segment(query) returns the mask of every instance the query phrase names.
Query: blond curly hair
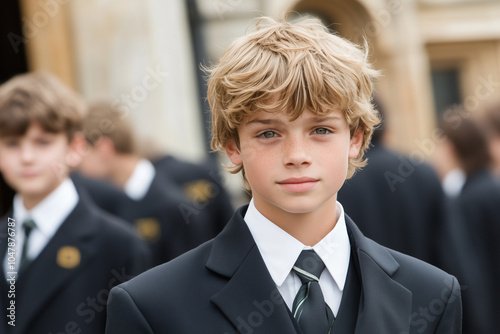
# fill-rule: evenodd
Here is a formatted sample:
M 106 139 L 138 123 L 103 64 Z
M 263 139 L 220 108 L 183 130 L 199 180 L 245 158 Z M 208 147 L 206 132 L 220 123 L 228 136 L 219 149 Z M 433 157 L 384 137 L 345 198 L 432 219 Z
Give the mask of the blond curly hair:
M 255 31 L 234 41 L 229 47 L 216 65 L 205 69 L 209 77 L 208 84 L 208 99 L 212 113 L 212 139 L 211 146 L 214 151 L 224 150 L 227 142 L 232 139 L 239 147 L 238 128 L 244 119 L 261 111 L 272 112 L 286 111 L 291 120 L 298 118 L 306 109 L 318 115 L 328 114 L 335 109 L 342 111 L 349 125 L 351 137 L 361 128 L 364 133 L 361 150 L 357 157 L 349 159 L 347 178 L 351 177 L 357 169 L 367 164 L 363 156 L 370 143 L 370 138 L 374 128 L 379 122 L 378 114 L 372 103 L 372 80 L 379 75 L 368 62 L 368 51 L 330 32 L 317 19 L 305 19 L 293 24 L 283 20 L 278 21 L 267 17 L 263 17 L 258 20 Z M 229 168 L 232 173 L 241 172 L 248 188 L 243 165 L 239 165 Z

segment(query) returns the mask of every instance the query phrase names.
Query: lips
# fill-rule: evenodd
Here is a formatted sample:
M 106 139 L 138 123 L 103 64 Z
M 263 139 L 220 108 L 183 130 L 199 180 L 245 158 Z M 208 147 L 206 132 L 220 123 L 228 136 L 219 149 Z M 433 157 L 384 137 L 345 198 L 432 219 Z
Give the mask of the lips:
M 29 178 L 34 177 L 38 175 L 38 172 L 32 171 L 23 171 L 21 174 L 21 176 L 25 178 Z
M 303 192 L 312 189 L 319 181 L 320 180 L 314 178 L 308 177 L 300 177 L 298 178 L 291 178 L 281 181 L 277 182 L 281 187 L 289 191 L 294 192 Z

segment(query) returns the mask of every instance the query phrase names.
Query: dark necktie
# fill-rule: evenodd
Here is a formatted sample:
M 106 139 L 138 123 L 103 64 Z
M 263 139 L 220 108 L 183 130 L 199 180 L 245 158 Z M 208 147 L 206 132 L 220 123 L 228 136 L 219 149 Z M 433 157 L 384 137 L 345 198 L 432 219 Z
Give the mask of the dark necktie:
M 330 333 L 332 327 L 335 319 L 334 314 L 326 303 L 319 284 L 319 278 L 325 266 L 317 254 L 312 250 L 303 250 L 293 268 L 293 270 L 301 280 L 302 284 L 294 300 L 293 304 L 292 313 L 304 334 L 326 334 Z
M 32 231 L 36 226 L 35 222 L 31 219 L 26 219 L 23 224 L 24 236 L 24 240 L 22 249 L 21 260 L 19 266 L 19 271 L 23 270 L 28 264 L 30 260 L 27 255 L 29 240 L 30 235 Z

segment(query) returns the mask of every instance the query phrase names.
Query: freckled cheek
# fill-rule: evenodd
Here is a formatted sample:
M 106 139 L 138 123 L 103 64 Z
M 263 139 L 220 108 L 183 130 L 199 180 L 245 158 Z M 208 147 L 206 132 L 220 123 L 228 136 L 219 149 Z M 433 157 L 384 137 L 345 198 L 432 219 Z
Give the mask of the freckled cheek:
M 252 145 L 247 145 L 243 147 L 242 146 L 241 155 L 242 159 L 245 164 L 252 164 L 254 163 L 260 158 L 261 154 L 256 146 Z

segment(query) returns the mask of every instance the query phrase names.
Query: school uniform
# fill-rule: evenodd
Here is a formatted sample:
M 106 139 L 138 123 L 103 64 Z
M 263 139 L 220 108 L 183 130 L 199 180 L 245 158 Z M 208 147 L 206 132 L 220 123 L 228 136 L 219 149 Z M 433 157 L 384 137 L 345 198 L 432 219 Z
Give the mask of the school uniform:
M 260 220 L 253 224 L 245 221 L 252 218 L 246 216 L 248 205 L 238 209 L 221 234 L 212 240 L 166 264 L 157 267 L 113 289 L 108 302 L 107 334 L 126 333 L 296 333 L 301 332 L 289 309 L 290 296 L 296 287 L 296 278 L 281 267 L 288 268 L 300 247 L 285 237 L 279 239 L 285 246 L 275 243 L 268 245 L 261 231 L 255 233 L 255 225 L 266 221 Z M 325 290 L 325 299 L 336 315 L 332 333 L 416 333 L 460 333 L 461 323 L 461 308 L 460 289 L 455 278 L 424 262 L 384 247 L 363 236 L 352 220 L 345 214 L 344 219 L 344 232 L 340 231 L 342 220 L 338 221 L 333 233 L 339 232 L 345 236 L 327 236 L 326 246 L 339 244 L 342 249 L 338 258 L 334 261 L 339 267 L 339 272 L 330 264 L 320 278 L 320 282 L 330 275 L 330 291 Z M 321 246 L 314 251 L 328 253 L 329 248 Z M 284 277 L 290 280 L 289 284 L 276 285 Z M 286 249 L 290 245 L 294 255 L 286 256 Z M 273 235 L 281 234 L 271 228 L 266 231 Z M 274 260 L 282 258 L 288 259 L 270 265 Z M 269 249 L 258 245 L 262 242 L 266 243 Z
M 463 293 L 464 299 L 464 333 L 479 334 L 496 332 L 500 326 L 500 289 L 498 285 L 500 278 L 500 261 L 496 254 L 500 254 L 500 182 L 488 170 L 481 170 L 468 176 L 459 195 L 451 199 L 450 203 L 453 219 L 449 221 L 447 232 L 448 237 L 443 254 L 448 270 L 460 278 L 461 283 L 466 286 Z
M 1 316 L 4 320 L 0 326 L 0 332 L 12 334 L 63 333 L 71 332 L 88 333 L 102 333 L 105 327 L 106 309 L 105 304 L 110 289 L 151 267 L 152 263 L 151 253 L 145 243 L 139 239 L 125 223 L 97 208 L 83 191 L 77 191 L 70 179 L 66 179 L 61 185 L 30 211 L 25 209 L 19 196 L 14 199 L 13 211 L 2 218 L 0 225 L 1 237 L 0 241 L 1 277 Z M 19 264 L 21 245 L 24 241 L 22 227 L 25 218 L 32 218 L 37 226 L 29 236 L 29 247 L 26 252 L 31 261 L 23 268 L 11 268 L 7 259 L 7 237 L 8 217 L 16 220 L 16 267 Z M 9 278 L 13 269 L 16 273 L 15 297 L 8 299 L 10 288 L 5 278 Z M 12 313 L 6 308 L 15 300 L 15 327 L 6 322 L 12 320 L 6 316 Z
M 100 180 L 85 176 L 77 172 L 71 172 L 70 177 L 77 189 L 83 189 L 89 194 L 91 199 L 99 208 L 116 216 L 120 216 L 119 214 L 123 205 L 122 203 L 126 198 L 126 194 L 120 189 L 113 184 L 104 180 Z
M 154 264 L 157 265 L 166 262 L 206 241 L 209 237 L 198 232 L 203 226 L 207 224 L 205 219 L 166 175 L 157 172 L 151 163 L 143 159 L 139 161 L 131 176 L 125 185 L 124 190 L 119 190 L 99 180 L 90 180 L 79 175 L 77 184 L 89 192 L 92 198 L 98 205 L 131 224 L 139 236 L 148 243 L 154 254 Z
M 378 144 L 370 149 L 366 155 L 368 162 L 366 166 L 355 174 L 351 179 L 347 180 L 338 193 L 338 200 L 343 206 L 346 212 L 356 223 L 366 236 L 387 247 L 418 258 L 435 265 L 439 265 L 439 249 L 446 217 L 446 210 L 445 197 L 439 180 L 434 170 L 428 165 L 390 151 L 382 145 Z
M 200 163 L 198 164 L 179 159 L 171 155 L 166 155 L 154 161 L 155 168 L 158 172 L 168 176 L 173 182 L 181 188 L 194 207 L 199 212 L 198 214 L 206 217 L 206 222 L 203 226 L 199 226 L 196 232 L 202 236 L 202 240 L 205 241 L 214 237 L 221 231 L 232 216 L 234 211 L 230 197 L 221 180 L 219 174 L 220 171 L 214 163 Z

